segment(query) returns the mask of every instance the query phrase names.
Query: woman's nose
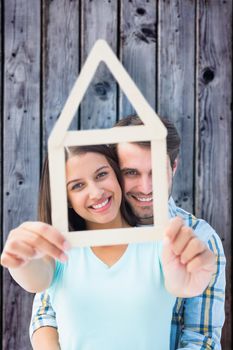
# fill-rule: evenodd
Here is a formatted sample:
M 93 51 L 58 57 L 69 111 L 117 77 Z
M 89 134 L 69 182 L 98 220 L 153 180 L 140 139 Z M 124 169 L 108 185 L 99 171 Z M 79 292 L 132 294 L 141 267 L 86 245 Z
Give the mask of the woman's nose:
M 90 186 L 89 184 L 89 198 L 93 200 L 97 199 L 97 200 L 101 198 L 104 192 L 104 190 L 102 188 L 95 184 L 91 184 Z

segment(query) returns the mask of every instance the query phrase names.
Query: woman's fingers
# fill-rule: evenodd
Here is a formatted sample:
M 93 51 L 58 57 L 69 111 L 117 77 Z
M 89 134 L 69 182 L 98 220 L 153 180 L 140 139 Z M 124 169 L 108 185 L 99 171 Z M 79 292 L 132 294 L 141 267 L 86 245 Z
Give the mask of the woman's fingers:
M 44 254 L 44 255 L 48 255 L 54 258 L 54 259 L 58 259 L 62 261 L 63 262 L 67 260 L 67 258 L 63 249 L 58 248 L 57 246 L 50 241 L 44 236 L 30 234 L 28 230 L 26 233 L 29 237 L 28 236 L 28 240 L 35 249 L 40 252 Z
M 40 222 L 26 222 L 19 226 L 31 232 L 35 232 L 61 250 L 65 250 L 69 249 L 69 244 L 65 239 L 61 233 L 52 226 L 48 224 Z
M 212 273 L 216 272 L 216 258 L 212 252 L 210 250 L 206 249 L 205 251 L 195 257 L 188 263 L 187 264 L 187 271 L 191 273 L 197 272 L 203 269 Z
M 179 235 L 175 235 L 177 236 L 173 239 L 172 246 L 173 252 L 177 255 L 181 255 L 191 240 L 195 237 L 193 232 L 192 229 L 186 226 L 182 226 L 180 229 Z
M 51 226 L 43 223 L 37 222 L 26 222 L 10 232 L 4 250 L 10 254 L 16 256 L 20 259 L 31 259 L 40 257 L 46 255 L 50 256 L 63 262 L 67 260 L 67 256 L 65 254 L 65 250 L 69 248 L 69 246 L 65 239 L 61 234 L 61 233 Z
M 200 253 L 207 248 L 205 244 L 201 240 L 196 237 L 192 228 L 185 226 L 183 221 L 180 217 L 176 217 L 171 219 L 168 227 L 164 236 L 168 238 L 171 245 L 172 251 L 178 256 L 180 256 L 182 263 L 186 263 L 190 260 L 196 255 Z
M 180 257 L 181 263 L 186 264 L 190 261 L 196 256 L 208 249 L 204 243 L 196 237 L 193 237 L 188 243 L 184 250 L 181 254 Z
M 4 251 L 1 256 L 1 265 L 8 268 L 16 268 L 22 266 L 25 262 L 26 261 L 15 256 L 8 253 L 9 252 Z
M 19 258 L 20 259 L 25 259 L 32 258 L 35 256 L 36 252 L 34 248 L 23 241 L 24 240 L 10 239 L 6 242 L 6 244 L 4 250 L 6 252 Z M 21 239 L 23 239 L 25 236 L 23 233 L 21 236 Z
M 180 232 L 181 228 L 185 225 L 184 224 L 183 220 L 179 217 L 174 217 L 176 218 L 172 218 L 169 222 L 169 224 L 165 231 L 165 237 L 167 237 L 172 244 L 174 240 L 175 240 L 177 236 Z
M 168 227 L 165 233 L 165 237 L 169 238 L 170 245 L 173 252 L 180 260 L 182 264 L 186 264 L 190 262 L 197 256 L 206 251 L 209 251 L 205 243 L 196 237 L 193 230 L 190 227 L 184 226 L 184 223 L 182 219 L 178 217 L 174 217 L 176 218 L 171 219 Z

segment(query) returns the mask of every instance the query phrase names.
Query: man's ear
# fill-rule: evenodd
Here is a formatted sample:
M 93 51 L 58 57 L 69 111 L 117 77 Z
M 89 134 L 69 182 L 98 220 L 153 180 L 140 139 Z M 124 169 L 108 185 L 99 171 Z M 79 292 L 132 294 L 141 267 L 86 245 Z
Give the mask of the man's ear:
M 175 174 L 177 169 L 178 163 L 178 158 L 176 158 L 173 164 L 172 173 L 174 177 Z

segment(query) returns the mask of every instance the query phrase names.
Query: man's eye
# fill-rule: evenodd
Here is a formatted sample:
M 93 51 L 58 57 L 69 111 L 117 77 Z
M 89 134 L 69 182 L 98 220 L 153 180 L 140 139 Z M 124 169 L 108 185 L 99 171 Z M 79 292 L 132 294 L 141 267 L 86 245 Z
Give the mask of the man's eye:
M 97 174 L 96 178 L 98 179 L 105 178 L 103 177 L 107 176 L 108 173 L 105 171 L 103 172 L 101 172 Z
M 137 175 L 137 171 L 133 170 L 128 170 L 122 173 L 124 174 L 122 175 L 127 176 L 136 176 Z

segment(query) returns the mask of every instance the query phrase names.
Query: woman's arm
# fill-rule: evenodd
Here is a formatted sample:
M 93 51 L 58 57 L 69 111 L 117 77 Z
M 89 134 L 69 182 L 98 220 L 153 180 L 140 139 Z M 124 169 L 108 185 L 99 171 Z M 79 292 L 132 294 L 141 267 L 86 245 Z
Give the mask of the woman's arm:
M 69 248 L 69 244 L 65 240 L 60 232 L 50 225 L 39 222 L 26 222 L 15 229 L 11 231 L 7 239 L 1 258 L 1 264 L 9 269 L 12 276 L 20 286 L 30 292 L 37 292 L 46 289 L 51 283 L 55 266 L 54 259 L 58 259 L 64 262 L 67 258 L 64 251 Z
M 53 259 L 49 257 L 44 258 L 31 260 L 24 265 L 20 267 L 16 268 L 9 268 L 9 271 L 14 280 L 24 289 L 29 292 L 33 293 L 42 291 L 49 287 L 52 281 L 55 265 L 55 263 Z

